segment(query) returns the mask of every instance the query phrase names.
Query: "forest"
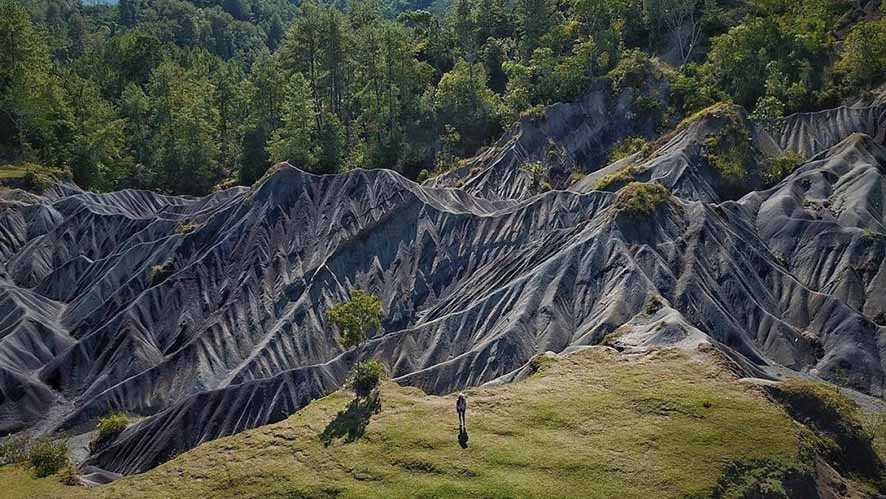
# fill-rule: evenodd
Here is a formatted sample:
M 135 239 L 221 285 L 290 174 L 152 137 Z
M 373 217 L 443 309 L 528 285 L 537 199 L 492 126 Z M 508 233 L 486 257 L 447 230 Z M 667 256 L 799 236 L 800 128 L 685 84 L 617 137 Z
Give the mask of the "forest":
M 493 142 L 518 119 L 537 119 L 544 105 L 576 99 L 594 85 L 607 85 L 615 92 L 641 85 L 651 72 L 668 80 L 661 96 L 634 93 L 636 111 L 655 115 L 662 126 L 720 101 L 739 103 L 760 123 L 794 112 L 824 109 L 857 97 L 883 83 L 886 72 L 886 22 L 860 0 L 454 0 L 450 3 L 360 0 L 325 3 L 307 0 L 297 5 L 285 0 L 123 0 L 113 5 L 86 5 L 77 0 L 0 0 L 0 163 L 65 176 L 91 190 L 150 189 L 173 194 L 199 195 L 234 185 L 252 185 L 271 165 L 284 160 L 309 172 L 330 173 L 356 168 L 391 168 L 417 180 L 445 170 Z

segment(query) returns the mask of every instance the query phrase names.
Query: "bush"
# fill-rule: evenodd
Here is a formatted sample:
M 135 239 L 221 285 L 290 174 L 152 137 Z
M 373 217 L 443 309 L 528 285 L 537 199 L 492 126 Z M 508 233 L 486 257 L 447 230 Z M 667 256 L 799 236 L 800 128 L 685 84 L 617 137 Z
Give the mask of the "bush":
M 737 497 L 783 498 L 794 497 L 809 497 L 815 494 L 815 483 L 814 472 L 808 467 L 794 463 L 781 462 L 777 460 L 763 459 L 748 459 L 728 462 L 710 497 L 716 498 Z
M 182 221 L 176 224 L 175 230 L 177 234 L 185 235 L 190 233 L 200 228 L 201 225 L 198 223 L 190 221 Z
M 175 265 L 172 260 L 168 260 L 162 264 L 151 267 L 149 278 L 150 286 L 155 286 L 163 282 L 172 275 L 175 273 Z
M 354 367 L 352 374 L 351 384 L 356 396 L 362 398 L 371 394 L 385 375 L 385 371 L 383 365 L 375 359 L 372 359 L 360 362 Z
M 98 441 L 105 441 L 115 437 L 124 431 L 129 426 L 129 418 L 125 413 L 119 412 L 115 412 L 99 419 L 97 426 L 98 433 L 97 438 Z
M 803 157 L 791 151 L 787 151 L 782 155 L 767 161 L 764 167 L 762 178 L 764 187 L 772 187 L 785 178 L 804 162 Z
M 631 49 L 626 51 L 614 68 L 609 72 L 608 77 L 615 92 L 620 92 L 628 88 L 640 89 L 646 81 L 655 77 L 655 69 L 649 57 L 642 51 L 638 49 Z
M 638 168 L 633 165 L 628 165 L 615 172 L 607 174 L 596 181 L 593 187 L 594 190 L 605 190 L 610 187 L 629 183 L 636 180 L 636 176 L 639 172 Z
M 572 170 L 570 176 L 570 184 L 575 184 L 584 179 L 586 175 L 585 173 L 578 170 Z
M 536 374 L 545 370 L 549 367 L 557 363 L 558 357 L 554 355 L 549 355 L 545 353 L 538 354 L 531 358 L 528 364 L 529 372 L 531 374 Z
M 21 435 L 10 435 L 0 442 L 0 466 L 11 464 L 20 463 L 26 461 L 28 457 L 28 452 L 31 442 L 29 438 Z
M 658 183 L 654 183 L 632 182 L 618 192 L 614 204 L 615 208 L 618 213 L 624 213 L 633 216 L 645 215 L 650 214 L 660 205 L 666 202 L 670 199 L 670 194 L 666 187 Z
M 610 164 L 614 163 L 643 150 L 647 143 L 645 139 L 641 137 L 627 137 L 615 145 L 611 151 L 608 160 Z
M 535 105 L 523 110 L 519 115 L 520 120 L 526 120 L 532 122 L 538 121 L 542 120 L 545 116 L 545 107 L 542 105 Z
M 748 179 L 748 169 L 754 160 L 754 151 L 749 132 L 743 117 L 732 109 L 726 108 L 721 108 L 719 114 L 711 115 L 713 118 L 725 120 L 724 125 L 715 133 L 707 137 L 704 143 L 704 155 L 710 165 L 719 172 L 725 182 L 735 187 L 742 185 Z
M 28 460 L 37 477 L 46 477 L 55 474 L 69 463 L 67 456 L 67 443 L 63 440 L 49 441 L 51 440 L 40 440 L 31 447 L 28 456 Z
M 58 473 L 58 478 L 61 483 L 65 485 L 74 486 L 82 485 L 79 479 L 79 472 L 77 468 L 73 464 L 69 463 L 62 468 Z
M 531 190 L 537 192 L 550 190 L 551 186 L 547 179 L 548 175 L 547 169 L 544 164 L 538 161 L 523 163 L 519 169 L 529 175 L 531 184 L 530 187 Z

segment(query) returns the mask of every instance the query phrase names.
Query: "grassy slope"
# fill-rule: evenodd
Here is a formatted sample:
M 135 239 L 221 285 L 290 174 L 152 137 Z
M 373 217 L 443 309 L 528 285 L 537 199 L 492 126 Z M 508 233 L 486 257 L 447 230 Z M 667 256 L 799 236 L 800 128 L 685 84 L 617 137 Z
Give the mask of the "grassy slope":
M 710 492 L 729 460 L 765 458 L 795 462 L 798 450 L 798 429 L 780 407 L 770 403 L 754 389 L 736 382 L 733 376 L 713 362 L 698 362 L 677 351 L 665 351 L 632 360 L 606 349 L 595 348 L 558 361 L 523 382 L 468 391 L 469 448 L 459 448 L 453 397 L 435 397 L 387 382 L 381 392 L 381 411 L 372 417 L 363 436 L 352 443 L 344 436 L 325 447 L 319 436 L 349 403 L 352 395 L 342 391 L 315 402 L 283 422 L 205 444 L 149 472 L 96 489 L 64 487 L 51 478 L 35 480 L 20 467 L 0 468 L 0 488 L 21 497 L 83 496 L 132 498 L 153 497 L 372 497 L 670 497 Z

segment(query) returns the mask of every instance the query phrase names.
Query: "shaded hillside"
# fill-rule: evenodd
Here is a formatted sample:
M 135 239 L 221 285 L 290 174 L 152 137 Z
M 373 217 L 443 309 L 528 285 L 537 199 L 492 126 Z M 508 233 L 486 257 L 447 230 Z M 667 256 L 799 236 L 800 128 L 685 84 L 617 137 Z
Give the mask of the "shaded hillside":
M 780 407 L 768 401 L 760 388 L 737 380 L 717 354 L 667 350 L 645 355 L 624 356 L 611 349 L 595 347 L 561 359 L 539 357 L 532 374 L 516 383 L 469 390 L 467 448 L 459 448 L 452 397 L 435 397 L 388 382 L 380 389 L 380 398 L 356 403 L 347 392 L 339 392 L 314 402 L 288 420 L 203 445 L 149 472 L 94 489 L 64 487 L 52 479 L 34 480 L 15 468 L 0 468 L 0 481 L 10 484 L 11 497 L 85 496 L 114 498 L 193 497 L 538 497 L 685 497 L 731 497 L 763 491 L 781 491 L 791 497 L 824 497 L 839 490 L 854 495 L 869 490 L 864 483 L 843 481 L 830 467 L 810 454 L 810 429 L 795 424 Z

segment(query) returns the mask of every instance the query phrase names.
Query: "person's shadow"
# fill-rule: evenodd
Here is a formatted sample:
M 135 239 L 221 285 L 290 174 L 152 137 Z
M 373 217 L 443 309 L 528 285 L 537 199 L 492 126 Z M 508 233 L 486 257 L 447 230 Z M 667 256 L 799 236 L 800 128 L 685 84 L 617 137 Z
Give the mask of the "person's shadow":
M 465 427 L 461 426 L 458 437 L 458 441 L 461 448 L 464 449 L 468 447 L 468 441 L 469 437 Z

